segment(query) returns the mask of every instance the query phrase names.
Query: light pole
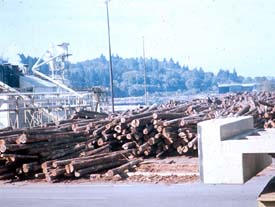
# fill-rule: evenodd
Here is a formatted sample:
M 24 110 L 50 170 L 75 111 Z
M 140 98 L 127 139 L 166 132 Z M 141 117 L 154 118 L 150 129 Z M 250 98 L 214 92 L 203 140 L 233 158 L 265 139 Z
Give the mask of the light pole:
M 109 51 L 109 69 L 110 85 L 111 98 L 112 108 L 112 113 L 114 113 L 114 99 L 113 82 L 113 78 L 112 63 L 111 46 L 110 32 L 109 15 L 108 2 L 111 0 L 106 0 L 105 3 L 106 3 L 107 19 L 108 35 Z
M 145 55 L 145 51 L 144 40 L 144 36 L 142 37 L 143 49 L 143 60 L 144 74 L 144 91 L 145 95 L 144 93 L 145 97 L 144 96 L 145 100 L 145 105 L 149 104 L 148 103 L 147 96 L 147 89 L 146 74 L 146 68 Z

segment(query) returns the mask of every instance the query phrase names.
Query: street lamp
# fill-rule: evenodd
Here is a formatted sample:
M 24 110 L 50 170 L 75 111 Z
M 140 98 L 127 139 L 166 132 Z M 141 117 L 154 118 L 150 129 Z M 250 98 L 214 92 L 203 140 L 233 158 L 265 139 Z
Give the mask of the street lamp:
M 111 97 L 112 109 L 112 113 L 114 113 L 114 99 L 113 82 L 113 78 L 112 63 L 111 46 L 110 33 L 109 16 L 108 2 L 111 0 L 106 0 L 105 3 L 106 3 L 107 19 L 108 35 L 109 51 L 109 69 L 110 85 Z

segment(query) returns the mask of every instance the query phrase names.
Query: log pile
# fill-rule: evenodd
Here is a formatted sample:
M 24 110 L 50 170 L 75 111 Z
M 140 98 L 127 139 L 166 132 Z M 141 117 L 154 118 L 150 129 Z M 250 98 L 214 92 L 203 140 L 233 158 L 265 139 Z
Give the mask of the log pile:
M 180 103 L 172 102 L 166 104 L 143 107 L 111 115 L 88 111 L 81 111 L 77 113 L 70 119 L 61 121 L 57 124 L 25 129 L 13 129 L 9 127 L 0 130 L 0 179 L 20 179 L 43 178 L 50 182 L 59 181 L 68 178 L 77 178 L 97 175 L 112 176 L 119 175 L 139 164 L 145 157 L 161 157 L 171 155 L 181 155 L 185 154 L 192 155 L 197 152 L 197 123 L 206 120 L 214 118 L 251 115 L 254 119 L 256 127 L 275 127 L 275 93 L 263 92 L 259 93 L 248 93 L 234 94 L 223 96 L 202 98 Z

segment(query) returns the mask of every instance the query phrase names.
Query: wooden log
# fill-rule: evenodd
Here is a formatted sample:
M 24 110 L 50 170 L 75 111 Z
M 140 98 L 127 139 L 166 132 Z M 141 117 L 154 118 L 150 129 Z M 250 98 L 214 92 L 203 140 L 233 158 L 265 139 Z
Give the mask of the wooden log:
M 181 105 L 169 110 L 170 113 L 179 113 L 184 112 L 193 104 L 191 103 L 188 103 Z
M 110 152 L 110 145 L 108 144 L 105 145 L 100 147 L 96 149 L 94 149 L 86 153 L 85 152 L 85 156 L 89 156 L 102 153 L 104 152 L 105 153 Z
M 190 140 L 196 137 L 196 134 L 194 133 L 188 132 L 187 135 L 188 140 Z
M 112 122 L 105 125 L 106 129 L 105 130 L 106 133 L 109 133 L 111 130 L 112 132 L 112 130 L 120 121 L 121 120 L 117 118 L 117 119 L 112 120 Z
M 135 159 L 116 168 L 109 170 L 107 170 L 109 171 L 105 174 L 110 177 L 117 175 L 115 174 L 120 174 L 127 170 L 128 170 L 132 168 L 136 165 L 140 164 L 143 160 L 144 159 Z
M 259 102 L 258 100 L 259 104 L 270 107 L 274 107 L 274 106 L 273 102 L 272 104 L 267 102 L 263 100 L 259 100 Z
M 51 144 L 48 142 L 41 142 L 41 143 L 23 144 L 9 144 L 3 145 L 5 144 L 0 144 L 0 152 L 4 153 L 4 152 L 8 151 L 9 152 L 14 152 L 18 153 L 21 151 L 25 151 L 27 150 L 29 155 L 37 154 L 41 152 L 42 151 L 51 151 L 56 149 L 72 147 L 77 144 L 74 142 L 70 143 L 58 144 L 57 145 Z
M 9 166 L 5 165 L 4 166 L 0 166 L 0 175 L 8 172 L 11 170 Z
M 189 142 L 188 141 L 188 146 L 189 148 L 193 148 L 193 146 L 197 144 L 197 140 L 198 140 L 197 136 L 194 138 Z
M 7 127 L 5 127 L 0 129 L 0 133 L 3 132 L 10 131 L 14 129 L 10 126 Z
M 102 119 L 100 120 L 96 120 L 92 122 L 89 122 L 89 125 L 92 124 L 92 126 L 100 125 L 102 125 L 100 126 L 105 125 L 110 123 L 110 120 L 106 119 Z
M 93 135 L 96 136 L 100 135 L 106 128 L 105 129 L 105 125 L 100 127 L 99 128 L 94 131 L 93 130 Z
M 122 147 L 124 150 L 136 148 L 137 146 L 137 145 L 136 141 L 131 141 L 133 142 L 128 142 L 122 145 Z
M 58 177 L 56 176 L 54 176 L 48 173 L 46 173 L 45 176 L 46 181 L 50 183 L 54 183 L 58 182 Z
M 73 124 L 72 127 L 72 129 L 75 133 L 83 131 L 90 131 L 88 130 L 87 129 L 87 125 L 81 126 L 76 125 L 78 124 Z
M 178 137 L 183 138 L 181 139 L 185 139 L 185 137 L 187 141 L 188 140 L 187 137 L 188 135 L 187 136 L 188 132 L 180 132 L 179 134 L 178 132 Z
M 130 133 L 126 135 L 126 139 L 129 140 L 133 140 L 134 138 L 134 133 Z
M 163 128 L 162 133 L 163 137 L 167 138 L 168 139 L 172 139 L 170 140 L 177 138 L 178 134 L 175 132 L 169 132 L 165 129 L 167 128 Z
M 183 153 L 187 153 L 189 150 L 188 146 L 187 145 L 183 145 L 185 146 L 182 146 L 182 151 Z
M 183 154 L 183 149 L 182 145 L 179 145 L 179 147 L 178 145 L 176 149 L 178 154 L 181 155 Z
M 65 175 L 66 171 L 65 168 L 56 168 L 52 170 L 51 170 L 50 174 L 52 174 L 50 175 L 54 177 L 58 177 L 64 175 Z
M 174 141 L 173 141 L 172 137 L 169 136 L 165 137 L 167 136 L 163 136 L 163 140 L 166 145 L 172 145 Z
M 107 134 L 106 131 L 104 131 L 101 133 L 102 135 L 105 139 L 106 140 L 111 140 L 113 137 L 114 139 L 113 134 Z
M 5 158 L 7 158 L 9 161 L 14 162 L 18 160 L 35 160 L 39 158 L 38 156 L 34 155 L 27 155 L 11 154 L 1 154 L 0 157 Z
M 47 127 L 49 128 L 43 127 L 45 128 L 33 128 L 25 130 L 24 129 L 24 134 L 32 135 L 45 134 L 49 134 L 62 133 L 70 131 L 71 127 L 69 128 L 61 128 L 53 127 L 51 128 Z
M 157 130 L 158 133 L 162 133 L 163 127 L 164 126 L 158 126 L 156 130 Z
M 73 148 L 77 147 L 78 144 L 83 143 L 85 144 L 88 139 L 84 137 L 76 137 L 78 138 L 59 139 L 54 141 L 48 142 L 43 142 L 26 144 L 22 144 L 22 145 L 26 146 L 22 148 L 27 148 L 28 152 L 28 154 L 38 154 L 42 152 L 42 151 L 48 154 L 48 152 L 52 152 L 52 151 L 60 149 Z M 87 146 L 89 147 L 88 143 Z
M 158 158 L 162 157 L 170 152 L 169 148 L 165 147 L 164 147 L 162 151 L 158 152 L 155 157 Z
M 160 133 L 158 133 L 154 135 L 155 140 L 156 139 L 160 139 L 162 136 L 162 134 Z
M 249 111 L 250 107 L 250 105 L 246 104 L 248 105 L 246 105 L 239 111 L 235 114 L 236 118 L 238 116 L 240 116 L 244 114 Z
M 99 152 L 98 152 L 93 155 L 88 156 L 84 157 L 79 157 L 73 158 L 62 160 L 56 160 L 52 162 L 52 166 L 56 168 L 56 167 L 63 166 L 70 164 L 71 162 L 75 162 L 80 161 L 92 159 L 107 156 L 105 155 L 110 155 L 110 153 L 108 152 L 104 152 L 103 151 L 105 150 L 103 150 Z M 68 173 L 69 172 L 70 174 L 70 171 L 66 172 Z M 102 152 L 101 154 L 102 151 L 103 153 Z
M 122 130 L 124 126 L 125 127 L 124 125 L 123 127 L 121 123 L 119 124 L 114 127 L 114 131 L 115 131 L 120 134 L 121 132 L 122 134 Z
M 140 132 L 138 132 L 134 134 L 134 140 L 137 141 L 142 139 L 143 138 L 143 134 Z
M 154 137 L 152 137 L 148 139 L 149 146 L 150 144 L 151 146 L 154 145 L 160 141 L 161 140 Z
M 125 157 L 125 155 L 130 153 L 134 150 L 123 150 L 125 151 L 121 151 L 121 152 L 108 155 L 107 155 L 103 157 L 92 159 L 80 161 L 71 162 L 69 165 L 69 171 L 70 173 L 75 171 L 76 170 L 83 168 L 89 167 L 95 165 L 106 162 L 111 162 L 117 159 L 120 159 Z
M 149 106 L 149 108 L 143 112 L 151 112 L 157 109 L 158 107 L 158 106 L 155 102 L 153 105 Z
M 47 173 L 47 169 L 52 167 L 52 165 L 53 161 L 51 159 L 50 161 L 46 161 L 41 164 L 41 168 L 43 169 L 43 173 L 45 170 Z
M 179 126 L 183 126 L 180 124 L 184 121 L 182 120 L 195 120 L 199 119 L 199 120 L 201 119 L 199 115 L 191 115 L 189 116 L 182 117 L 180 118 L 174 119 L 167 121 L 164 122 L 164 126 L 168 127 L 169 126 L 174 126 L 178 127 Z
M 24 150 L 29 148 L 30 147 L 22 144 L 0 144 L 0 152 L 3 153 L 7 151 L 12 152 Z
M 157 128 L 159 126 L 164 126 L 164 121 L 160 120 L 154 120 L 153 122 L 154 128 Z
M 35 176 L 36 179 L 45 179 L 45 174 L 43 173 L 36 173 Z
M 15 178 L 15 173 L 13 172 L 8 172 L 0 175 L 0 180 L 3 180 Z
M 182 119 L 180 123 L 181 128 L 182 127 L 190 125 L 195 125 L 199 122 L 206 120 L 202 118 L 198 118 L 200 119 L 188 119 L 190 120 L 186 119 Z
M 104 113 L 97 112 L 93 111 L 82 110 L 82 111 L 77 112 L 76 115 L 81 118 L 91 119 L 96 118 L 104 118 L 108 117 L 108 114 Z
M 176 139 L 174 142 L 173 140 L 172 146 L 175 150 L 176 149 L 180 146 L 188 144 L 188 142 L 187 142 L 183 139 L 180 138 Z
M 31 144 L 35 147 L 34 149 L 30 149 L 28 150 L 28 154 L 39 154 L 41 158 L 42 157 L 46 157 L 46 156 L 65 151 L 72 151 L 76 149 L 80 149 L 87 148 L 87 142 L 83 141 L 85 142 L 73 143 L 67 143 L 58 145 L 54 145 L 48 144 L 48 146 L 46 146 L 44 145 L 39 147 L 39 144 L 37 147 L 35 144 Z
M 85 146 L 78 146 L 80 147 L 65 149 L 67 150 L 62 149 L 56 150 L 53 152 L 47 153 L 43 153 L 43 152 L 39 154 L 43 157 L 46 157 L 43 159 L 48 160 L 52 160 L 61 158 L 75 153 L 81 153 L 85 148 Z
M 144 156 L 148 156 L 152 154 L 152 148 L 151 147 L 147 149 L 143 152 Z
M 165 112 L 167 113 L 162 113 L 158 112 L 160 113 L 154 113 L 153 115 L 153 119 L 169 120 L 171 120 L 181 118 L 187 116 L 183 113 L 173 113 Z
M 15 174 L 21 176 L 23 173 L 23 171 L 21 167 L 17 167 L 15 170 Z
M 115 138 L 118 140 L 126 140 L 127 139 L 126 136 L 128 135 L 119 135 Z
M 145 117 L 152 116 L 153 112 L 145 112 L 147 113 L 142 113 L 130 116 L 125 117 L 121 117 L 120 122 L 122 123 L 126 123 L 124 124 L 130 123 L 135 119 L 139 119 Z
M 122 135 L 126 135 L 131 132 L 129 129 L 130 128 L 124 128 L 121 133 Z M 127 127 L 127 126 L 126 125 L 126 127 Z
M 15 144 L 17 139 L 19 138 L 21 134 L 12 134 L 14 135 L 4 136 L 0 137 L 0 144 Z
M 24 129 L 15 129 L 8 131 L 4 131 L 0 132 L 0 137 L 8 136 L 13 135 L 19 135 L 23 133 L 24 131 Z
M 97 146 L 101 147 L 101 146 L 105 145 L 107 140 L 106 141 L 104 137 L 101 137 L 97 139 Z
M 87 135 L 87 132 L 77 132 L 79 133 L 71 132 L 67 132 L 65 133 L 47 134 L 31 135 L 23 134 L 16 140 L 17 144 L 23 143 L 21 144 L 27 143 L 40 142 L 50 140 L 54 140 L 54 141 L 58 139 L 66 139 L 74 137 L 79 137 Z
M 152 115 L 148 116 L 132 120 L 131 125 L 133 127 L 138 127 L 143 126 L 147 124 L 152 123 L 152 116 L 150 116 Z
M 126 158 L 121 160 L 115 160 L 111 162 L 100 164 L 86 168 L 81 169 L 74 172 L 75 177 L 81 177 L 85 175 L 94 173 L 105 170 L 119 166 L 127 162 Z
M 147 142 L 145 142 L 145 143 L 138 147 L 138 149 L 137 153 L 140 154 L 141 154 L 146 150 L 151 147 L 149 143 Z
M 154 125 L 152 124 L 150 124 L 146 126 L 143 130 L 143 134 L 146 135 L 147 135 L 153 131 L 154 127 Z
M 89 156 L 94 155 L 94 148 L 92 149 L 86 149 L 82 151 L 79 155 L 79 157 L 85 157 Z M 108 153 L 110 152 L 110 149 L 109 148 L 105 148 L 105 149 L 99 152 L 97 152 L 97 154 Z
M 41 165 L 37 162 L 33 162 L 29 163 L 26 163 L 22 165 L 22 171 L 27 174 L 28 173 L 32 173 L 36 172 L 40 170 L 42 170 Z

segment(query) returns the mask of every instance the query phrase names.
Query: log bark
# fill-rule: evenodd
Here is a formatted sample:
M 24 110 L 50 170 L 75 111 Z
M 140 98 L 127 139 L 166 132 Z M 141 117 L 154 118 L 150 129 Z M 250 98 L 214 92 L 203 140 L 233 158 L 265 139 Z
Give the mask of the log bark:
M 142 159 L 136 159 L 132 161 L 131 161 L 120 166 L 116 168 L 110 170 L 105 174 L 110 177 L 113 176 L 117 175 L 115 174 L 120 174 L 127 170 L 132 169 L 130 168 L 134 168 L 132 167 L 139 164 L 144 160 Z
M 126 154 L 128 154 L 132 152 L 132 150 L 123 150 L 125 151 L 121 151 L 121 152 L 108 155 L 107 155 L 103 157 L 92 159 L 80 161 L 71 162 L 69 165 L 70 173 L 75 172 L 73 171 L 78 170 L 82 168 L 86 168 L 91 166 L 106 162 L 111 162 L 117 159 L 119 159 L 124 158 Z
M 81 177 L 85 175 L 94 173 L 105 170 L 115 167 L 119 166 L 127 162 L 128 161 L 124 159 L 122 160 L 115 160 L 111 162 L 100 164 L 86 168 L 85 168 L 78 170 L 74 173 L 75 177 Z
M 34 162 L 30 163 L 26 163 L 22 165 L 22 168 L 23 172 L 27 174 L 28 173 L 34 173 L 38 171 L 42 170 L 41 165 L 37 162 Z

